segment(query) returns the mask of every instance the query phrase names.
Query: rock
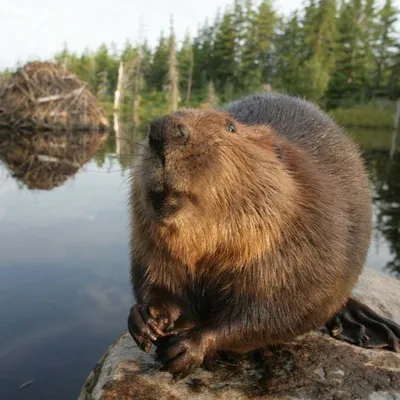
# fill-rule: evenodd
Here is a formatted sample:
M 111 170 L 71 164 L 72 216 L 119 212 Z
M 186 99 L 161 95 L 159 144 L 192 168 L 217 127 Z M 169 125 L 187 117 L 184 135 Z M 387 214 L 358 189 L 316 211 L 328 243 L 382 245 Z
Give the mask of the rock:
M 290 343 L 269 348 L 260 352 L 247 355 L 236 361 L 220 363 L 212 372 L 200 369 L 196 373 L 181 381 L 174 383 L 168 373 L 159 372 L 160 365 L 154 361 L 152 353 L 146 354 L 138 349 L 126 331 L 108 350 L 90 374 L 82 389 L 79 400 L 188 400 L 206 400 L 210 399 L 231 400 L 267 399 L 272 400 L 300 400 L 304 399 L 333 400 L 361 399 L 376 400 L 400 400 L 400 355 L 389 351 L 363 349 L 334 339 L 318 332 L 309 333 Z M 390 278 L 370 269 L 366 269 L 353 293 L 361 300 L 380 313 L 400 323 L 400 282 Z

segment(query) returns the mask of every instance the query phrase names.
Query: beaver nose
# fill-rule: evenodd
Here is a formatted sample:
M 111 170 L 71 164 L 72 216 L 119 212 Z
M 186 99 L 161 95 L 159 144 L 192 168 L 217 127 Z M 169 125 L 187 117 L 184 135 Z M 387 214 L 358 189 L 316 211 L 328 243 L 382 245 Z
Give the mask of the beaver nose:
M 149 138 L 149 142 L 150 146 L 158 155 L 162 155 L 167 145 L 182 144 L 186 142 L 189 137 L 190 133 L 188 127 L 181 121 L 177 119 L 172 116 L 164 116 L 153 121 L 150 125 Z

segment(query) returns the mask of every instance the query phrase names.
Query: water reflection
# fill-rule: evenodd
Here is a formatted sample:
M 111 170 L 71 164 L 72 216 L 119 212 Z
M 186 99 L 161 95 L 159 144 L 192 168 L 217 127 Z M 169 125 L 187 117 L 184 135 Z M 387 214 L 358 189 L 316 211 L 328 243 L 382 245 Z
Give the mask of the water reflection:
M 127 215 L 128 211 L 126 201 L 129 182 L 114 154 L 115 145 L 114 138 L 83 132 L 66 135 L 58 133 L 34 133 L 28 134 L 1 132 L 0 140 L 0 255 L 0 399 L 52 399 L 67 400 L 76 397 L 84 379 L 104 351 L 125 328 L 127 311 L 132 302 L 128 270 L 129 260 Z M 34 383 L 23 390 L 19 390 L 20 384 L 34 379 Z
M 375 233 L 371 247 L 375 246 L 379 244 L 379 239 L 383 238 L 389 252 L 385 265 L 381 266 L 388 272 L 400 278 L 400 153 L 395 153 L 392 159 L 389 150 L 383 149 L 365 149 L 364 154 L 369 171 L 374 193 L 373 197 L 374 209 L 374 227 Z
M 141 140 L 144 134 L 144 133 L 139 131 L 134 128 L 133 124 L 122 123 L 119 119 L 119 115 L 115 114 L 114 115 L 115 146 L 115 152 L 121 164 L 121 166 L 126 168 L 132 165 L 133 160 L 141 144 Z
M 87 132 L 70 132 L 66 133 L 54 132 L 36 132 L 0 131 L 0 159 L 7 167 L 13 177 L 30 189 L 50 190 L 61 185 L 78 172 L 81 167 L 92 159 L 94 155 L 101 147 L 107 139 L 107 134 Z

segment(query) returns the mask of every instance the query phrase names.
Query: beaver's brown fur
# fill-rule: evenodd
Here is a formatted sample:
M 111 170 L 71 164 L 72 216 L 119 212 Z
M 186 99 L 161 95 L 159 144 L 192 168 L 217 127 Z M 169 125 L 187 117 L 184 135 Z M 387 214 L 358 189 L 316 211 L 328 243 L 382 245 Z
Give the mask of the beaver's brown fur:
M 186 109 L 153 122 L 134 171 L 131 199 L 132 211 L 132 280 L 138 305 L 130 315 L 130 330 L 137 343 L 146 350 L 159 339 L 159 356 L 169 370 L 176 375 L 189 373 L 202 362 L 206 355 L 220 350 L 245 351 L 292 339 L 298 335 L 322 326 L 345 305 L 364 263 L 370 239 L 371 225 L 371 203 L 368 179 L 358 148 L 334 122 L 314 105 L 302 100 L 282 95 L 252 95 L 230 104 L 221 110 L 204 110 Z M 166 326 L 184 318 L 192 328 L 162 341 L 159 337 L 165 335 Z

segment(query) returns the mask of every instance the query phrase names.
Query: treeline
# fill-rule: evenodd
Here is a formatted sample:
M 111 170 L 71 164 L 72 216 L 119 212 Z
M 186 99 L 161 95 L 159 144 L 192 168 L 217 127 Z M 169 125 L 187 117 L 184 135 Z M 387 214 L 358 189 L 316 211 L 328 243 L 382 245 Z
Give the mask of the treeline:
M 66 48 L 54 57 L 87 82 L 90 88 L 99 95 L 102 100 L 111 104 L 117 87 L 120 62 L 124 64 L 124 77 L 121 86 L 123 90 L 123 109 L 128 113 L 137 108 L 139 99 L 141 112 L 148 114 L 148 103 L 163 108 L 171 101 L 178 101 L 180 105 L 224 102 L 253 91 L 271 89 L 303 96 L 329 108 L 343 107 L 366 102 L 378 96 L 392 98 L 400 97 L 400 41 L 395 25 L 398 15 L 392 0 L 341 0 L 306 0 L 304 7 L 287 17 L 282 16 L 273 8 L 271 0 L 263 0 L 257 4 L 252 0 L 235 0 L 233 4 L 223 12 L 218 12 L 212 22 L 206 21 L 193 39 L 187 34 L 182 43 L 177 44 L 172 28 L 169 34 L 161 33 L 157 46 L 152 50 L 146 41 L 134 46 L 128 40 L 121 52 L 116 47 L 103 45 L 95 52 L 88 50 L 79 55 L 71 52 Z M 174 82 L 178 82 L 178 100 L 171 100 L 176 94 L 173 89 Z

